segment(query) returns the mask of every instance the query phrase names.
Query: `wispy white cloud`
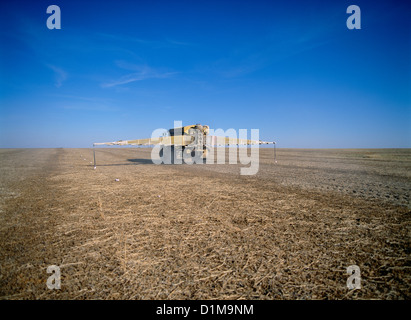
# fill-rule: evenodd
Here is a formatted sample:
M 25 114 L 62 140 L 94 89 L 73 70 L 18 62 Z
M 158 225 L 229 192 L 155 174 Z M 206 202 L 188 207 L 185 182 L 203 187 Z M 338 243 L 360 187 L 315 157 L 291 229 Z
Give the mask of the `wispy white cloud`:
M 114 107 L 111 99 L 90 96 L 90 97 L 72 95 L 54 94 L 48 95 L 54 98 L 58 98 L 58 102 L 55 106 L 62 109 L 69 110 L 94 111 L 117 111 L 118 109 L 115 105 Z
M 157 40 L 149 40 L 142 38 L 120 34 L 96 33 L 96 36 L 102 38 L 106 40 L 119 42 L 119 41 L 138 44 L 140 45 L 159 48 L 172 47 L 191 46 L 194 44 L 187 42 L 168 38 Z
M 150 67 L 146 65 L 137 65 L 133 64 L 123 61 L 117 61 L 116 63 L 118 67 L 127 70 L 135 72 L 127 74 L 119 78 L 112 81 L 107 82 L 100 84 L 104 88 L 113 87 L 147 79 L 162 79 L 171 77 L 178 72 L 173 72 L 163 71 L 156 69 Z
M 167 44 L 177 46 L 196 46 L 196 44 L 183 41 L 174 40 L 174 39 L 167 38 L 166 40 L 165 40 Z
M 53 65 L 47 64 L 46 65 L 47 67 L 53 71 L 54 71 L 55 75 L 55 86 L 59 88 L 60 87 L 61 87 L 63 83 L 67 78 L 67 73 L 62 69 Z
M 96 36 L 109 40 L 119 41 L 132 42 L 141 44 L 145 45 L 149 45 L 158 44 L 158 42 L 157 41 L 147 40 L 141 38 L 130 36 L 129 36 L 122 34 L 116 34 L 100 33 L 96 33 Z
M 90 103 L 78 102 L 76 103 L 61 103 L 58 107 L 62 109 L 68 110 L 89 111 L 110 112 L 114 111 L 118 111 L 118 109 L 114 107 L 98 103 Z
M 90 96 L 91 97 L 79 96 L 75 95 L 59 94 L 51 94 L 48 96 L 66 100 L 79 101 L 102 103 L 107 104 L 112 102 L 112 99 L 103 98 Z

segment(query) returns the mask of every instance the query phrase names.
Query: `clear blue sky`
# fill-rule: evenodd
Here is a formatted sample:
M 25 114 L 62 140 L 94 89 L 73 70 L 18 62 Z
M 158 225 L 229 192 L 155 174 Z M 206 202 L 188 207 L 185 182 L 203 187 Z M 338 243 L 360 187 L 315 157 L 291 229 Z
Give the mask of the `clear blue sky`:
M 182 120 L 184 125 L 199 123 L 206 124 L 215 129 L 260 129 L 260 139 L 276 140 L 279 147 L 348 148 L 411 147 L 411 5 L 403 1 L 185 1 L 7 1 L 0 3 L 0 147 L 89 147 L 95 142 L 142 138 L 149 137 L 155 128 L 172 128 L 174 120 Z M 346 27 L 347 7 L 356 3 L 361 9 L 361 30 L 350 30 Z M 48 5 L 57 4 L 61 10 L 61 30 L 49 30 L 46 25 Z

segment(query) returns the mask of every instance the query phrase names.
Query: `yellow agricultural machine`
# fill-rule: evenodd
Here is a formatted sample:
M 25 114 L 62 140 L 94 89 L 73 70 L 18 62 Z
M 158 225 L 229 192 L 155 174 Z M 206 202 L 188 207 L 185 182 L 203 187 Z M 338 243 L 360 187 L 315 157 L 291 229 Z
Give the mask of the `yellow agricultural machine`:
M 121 146 L 132 145 L 136 145 L 149 146 L 154 145 L 161 159 L 166 154 L 172 157 L 168 159 L 169 163 L 178 163 L 177 159 L 184 159 L 188 157 L 206 158 L 208 151 L 215 146 L 223 146 L 227 145 L 231 146 L 236 145 L 251 145 L 274 144 L 274 158 L 276 157 L 275 150 L 275 142 L 270 142 L 258 140 L 243 139 L 224 136 L 209 135 L 210 130 L 208 125 L 195 124 L 182 127 L 174 128 L 170 129 L 160 137 L 149 138 L 145 139 L 125 140 L 121 140 L 112 142 L 94 143 L 93 146 L 106 145 L 117 145 Z M 94 164 L 95 162 L 95 152 L 94 154 Z M 218 129 L 215 133 L 219 133 Z

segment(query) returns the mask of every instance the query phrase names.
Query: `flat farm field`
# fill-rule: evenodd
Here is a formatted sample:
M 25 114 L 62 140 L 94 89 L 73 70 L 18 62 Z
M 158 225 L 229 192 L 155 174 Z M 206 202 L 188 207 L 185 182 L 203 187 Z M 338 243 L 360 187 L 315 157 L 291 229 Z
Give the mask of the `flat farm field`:
M 410 229 L 411 149 L 277 149 L 277 163 L 273 162 L 273 148 L 260 148 L 260 162 L 258 174 L 251 176 L 240 175 L 241 164 L 154 165 L 150 160 L 151 148 L 96 148 L 97 169 L 93 169 L 93 149 L 0 149 L 0 298 L 5 299 L 411 299 Z M 61 289 L 52 290 L 47 288 L 47 268 L 53 264 L 61 269 Z M 349 275 L 346 268 L 353 265 L 359 266 L 361 289 L 348 290 Z

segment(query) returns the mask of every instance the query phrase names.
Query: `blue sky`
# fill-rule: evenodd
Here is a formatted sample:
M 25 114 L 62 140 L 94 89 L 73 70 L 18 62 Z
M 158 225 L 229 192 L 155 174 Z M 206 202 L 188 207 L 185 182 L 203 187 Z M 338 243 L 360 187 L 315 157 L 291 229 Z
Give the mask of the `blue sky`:
M 411 147 L 411 5 L 403 1 L 100 1 L 9 1 L 0 3 L 0 147 L 89 147 L 95 142 L 143 138 L 150 137 L 154 128 L 172 128 L 175 119 L 186 125 L 198 123 L 207 124 L 213 129 L 260 129 L 260 139 L 277 141 L 279 147 L 316 148 L 370 148 Z M 46 25 L 47 17 L 46 9 L 53 3 L 61 8 L 61 30 L 49 30 Z M 348 30 L 346 7 L 356 3 L 361 9 L 361 30 Z

